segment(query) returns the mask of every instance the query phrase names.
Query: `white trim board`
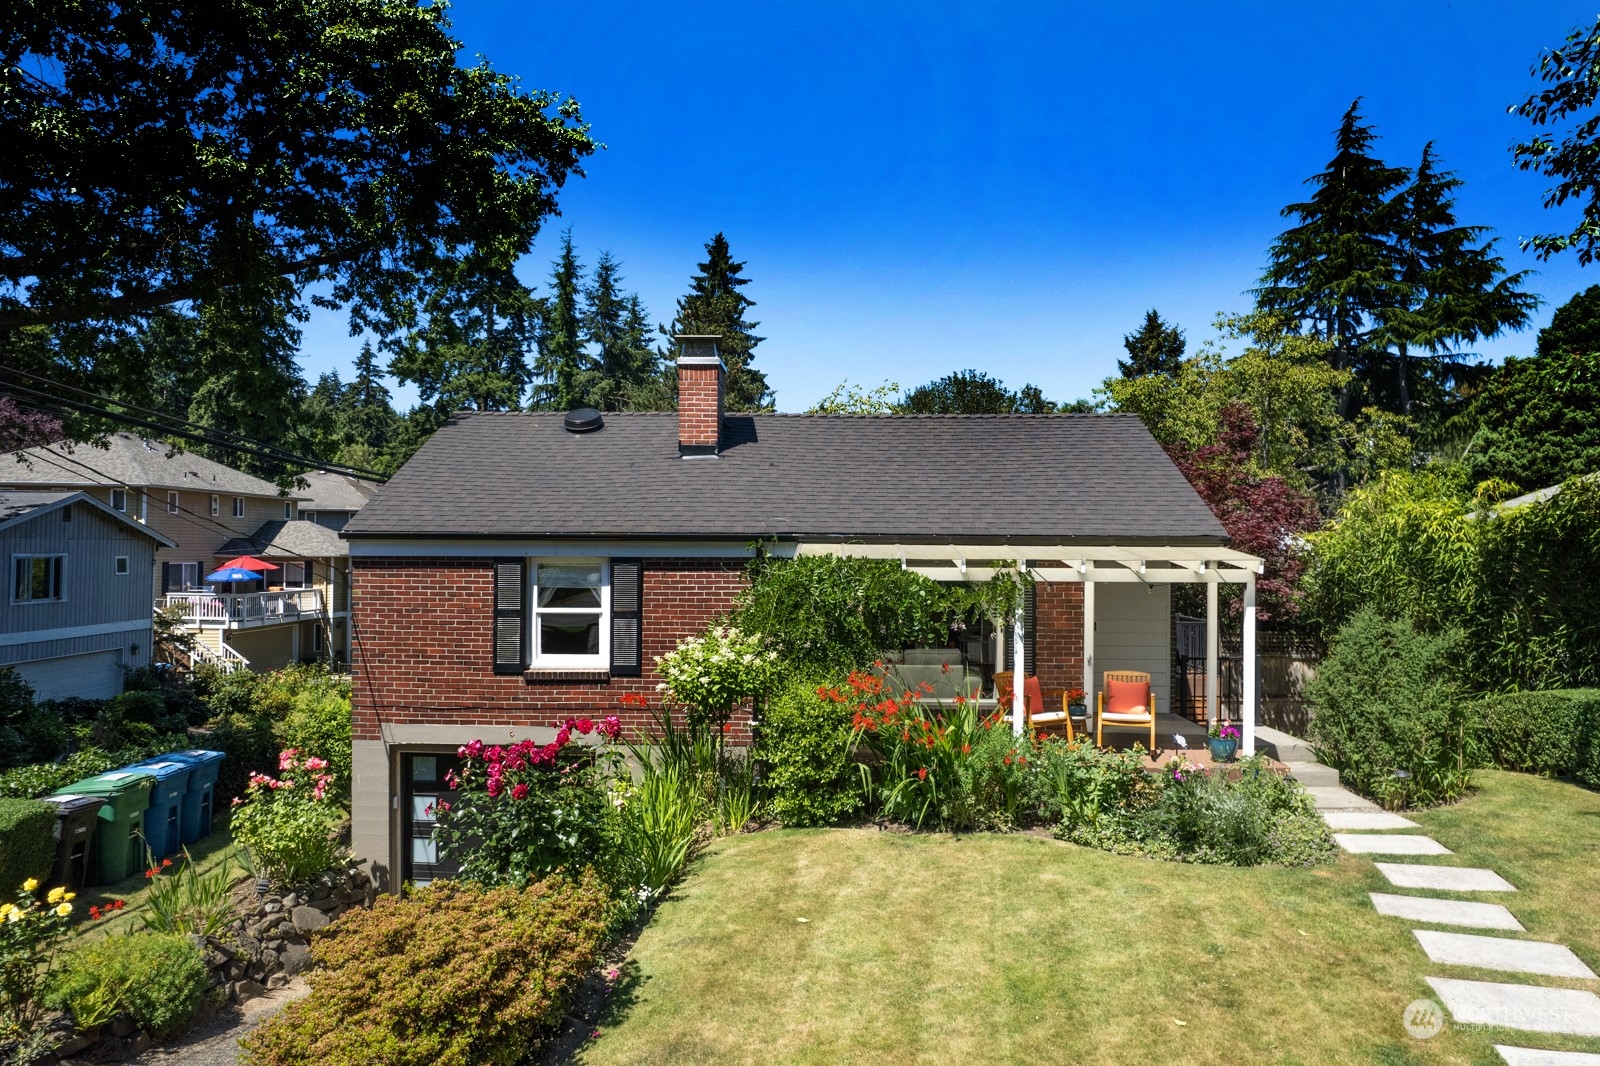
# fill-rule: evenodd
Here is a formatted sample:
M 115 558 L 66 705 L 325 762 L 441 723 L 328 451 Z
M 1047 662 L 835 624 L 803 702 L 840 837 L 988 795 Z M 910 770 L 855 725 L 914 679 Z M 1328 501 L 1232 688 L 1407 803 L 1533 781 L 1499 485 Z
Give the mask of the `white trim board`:
M 149 631 L 154 623 L 150 617 L 137 620 L 39 630 L 29 630 L 0 634 L 0 645 L 5 647 L 125 632 Z
M 360 539 L 350 540 L 350 557 L 460 558 L 465 557 L 520 558 L 533 557 L 674 558 L 750 559 L 755 555 L 746 542 L 645 540 L 544 540 L 530 539 L 441 540 L 389 538 Z M 783 545 L 768 545 L 768 554 L 779 557 L 790 554 Z

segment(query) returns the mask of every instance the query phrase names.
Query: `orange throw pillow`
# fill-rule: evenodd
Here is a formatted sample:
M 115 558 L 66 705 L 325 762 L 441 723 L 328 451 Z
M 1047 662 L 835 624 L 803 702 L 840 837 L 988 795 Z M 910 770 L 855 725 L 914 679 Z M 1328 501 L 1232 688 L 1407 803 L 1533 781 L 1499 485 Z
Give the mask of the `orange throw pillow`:
M 1148 713 L 1150 686 L 1148 682 L 1109 680 L 1107 684 L 1106 709 L 1108 713 Z

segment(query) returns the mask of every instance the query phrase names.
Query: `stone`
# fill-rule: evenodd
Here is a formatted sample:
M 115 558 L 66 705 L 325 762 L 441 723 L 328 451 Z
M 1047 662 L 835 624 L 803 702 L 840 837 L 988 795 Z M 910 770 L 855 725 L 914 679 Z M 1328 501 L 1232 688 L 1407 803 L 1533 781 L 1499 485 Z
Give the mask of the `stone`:
M 280 913 L 283 909 L 283 904 L 277 901 L 269 901 L 263 908 L 263 912 L 267 914 L 275 914 Z
M 1332 830 L 1386 830 L 1418 827 L 1417 823 L 1400 815 L 1383 811 L 1367 811 L 1329 810 L 1323 812 L 1323 818 Z
M 1596 974 L 1564 945 L 1553 943 L 1432 930 L 1412 930 L 1430 960 L 1438 963 L 1569 978 L 1594 979 Z
M 1357 854 L 1419 855 L 1448 855 L 1454 853 L 1428 836 L 1409 834 L 1365 834 L 1333 833 L 1333 840 L 1346 851 Z
M 238 981 L 244 978 L 246 965 L 237 961 L 227 966 L 226 971 L 226 976 L 229 981 Z
M 1600 1037 L 1600 997 L 1589 991 L 1432 977 L 1425 979 L 1456 1022 L 1541 1032 Z
M 109 1029 L 114 1037 L 125 1038 L 131 1036 L 136 1029 L 135 1023 L 126 1015 L 120 1015 L 111 1022 Z
M 1378 914 L 1414 921 L 1521 932 L 1525 929 L 1511 912 L 1499 904 L 1483 903 L 1381 893 L 1368 893 Z
M 289 942 L 284 947 L 281 958 L 284 973 L 291 975 L 303 972 L 312 966 L 312 958 L 308 945 L 303 943 Z
M 291 983 L 291 979 L 287 974 L 281 973 L 275 973 L 269 977 L 266 987 L 269 991 L 277 990 L 286 987 Z
M 1391 883 L 1399 887 L 1451 891 L 1516 891 L 1515 887 L 1493 871 L 1485 868 L 1457 867 L 1423 864 L 1401 864 L 1376 862 L 1375 866 Z
M 94 1045 L 99 1037 L 99 1029 L 93 1029 L 82 1032 L 76 1033 L 68 1037 L 55 1047 L 54 1054 L 63 1058 L 73 1055 Z
M 257 938 L 265 937 L 278 925 L 281 919 L 278 915 L 274 915 L 252 924 L 249 928 L 250 935 Z
M 326 913 L 334 910 L 341 905 L 341 900 L 335 896 L 330 895 L 328 896 L 315 899 L 309 904 L 314 908 Z
M 293 923 L 293 929 L 303 935 L 322 928 L 329 924 L 330 919 L 325 913 L 311 906 L 299 906 L 292 911 Z
M 140 1031 L 133 1039 L 129 1050 L 132 1056 L 138 1056 L 149 1050 L 153 1045 L 153 1041 L 150 1035 L 146 1032 Z
M 265 995 L 266 989 L 258 982 L 251 980 L 244 980 L 232 985 L 230 991 L 235 1002 L 241 1003 Z
M 1507 1066 L 1600 1066 L 1600 1054 L 1584 1052 L 1556 1051 L 1496 1045 L 1496 1050 Z

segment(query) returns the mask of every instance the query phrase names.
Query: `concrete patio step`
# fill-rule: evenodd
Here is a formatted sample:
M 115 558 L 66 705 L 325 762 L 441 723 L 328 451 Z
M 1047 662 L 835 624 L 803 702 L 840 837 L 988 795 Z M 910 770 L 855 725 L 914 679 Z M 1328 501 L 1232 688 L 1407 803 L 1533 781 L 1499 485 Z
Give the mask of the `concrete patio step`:
M 1345 831 L 1384 831 L 1397 829 L 1420 828 L 1419 824 L 1398 814 L 1387 812 L 1347 811 L 1327 811 L 1323 813 L 1324 819 L 1331 829 Z
M 1317 811 L 1364 811 L 1371 812 L 1380 810 L 1376 804 L 1340 786 L 1314 786 L 1305 786 L 1306 793 L 1312 798 Z
M 1340 777 L 1337 770 L 1316 762 L 1282 760 L 1289 768 L 1289 777 L 1308 787 L 1340 787 Z
M 1257 749 L 1284 763 L 1316 763 L 1315 752 L 1311 743 L 1271 727 L 1257 726 L 1255 733 Z

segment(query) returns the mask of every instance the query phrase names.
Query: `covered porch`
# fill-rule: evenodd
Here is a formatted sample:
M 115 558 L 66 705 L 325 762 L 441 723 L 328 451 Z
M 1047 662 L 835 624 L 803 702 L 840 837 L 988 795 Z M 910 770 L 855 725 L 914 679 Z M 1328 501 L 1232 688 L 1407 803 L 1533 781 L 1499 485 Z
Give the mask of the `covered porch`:
M 809 541 L 796 546 L 796 555 L 825 554 L 895 560 L 904 568 L 942 582 L 983 582 L 1012 573 L 1032 587 L 1006 627 L 993 632 L 995 673 L 1011 666 L 1013 727 L 1020 733 L 1024 727 L 1024 683 L 1028 665 L 1042 678 L 1047 671 L 1084 692 L 1091 730 L 1104 671 L 1133 669 L 1149 673 L 1156 698 L 1157 748 L 1170 747 L 1175 733 L 1196 747 L 1220 716 L 1221 585 L 1242 586 L 1242 696 L 1240 708 L 1241 754 L 1255 753 L 1259 693 L 1257 641 L 1256 581 L 1263 564 L 1258 557 L 1214 544 L 1145 544 L 850 543 Z M 1182 584 L 1206 585 L 1205 642 L 1205 723 L 1174 713 L 1171 587 Z M 1148 742 L 1131 728 L 1118 728 L 1105 739 Z M 1066 607 L 1041 614 L 1059 601 Z

